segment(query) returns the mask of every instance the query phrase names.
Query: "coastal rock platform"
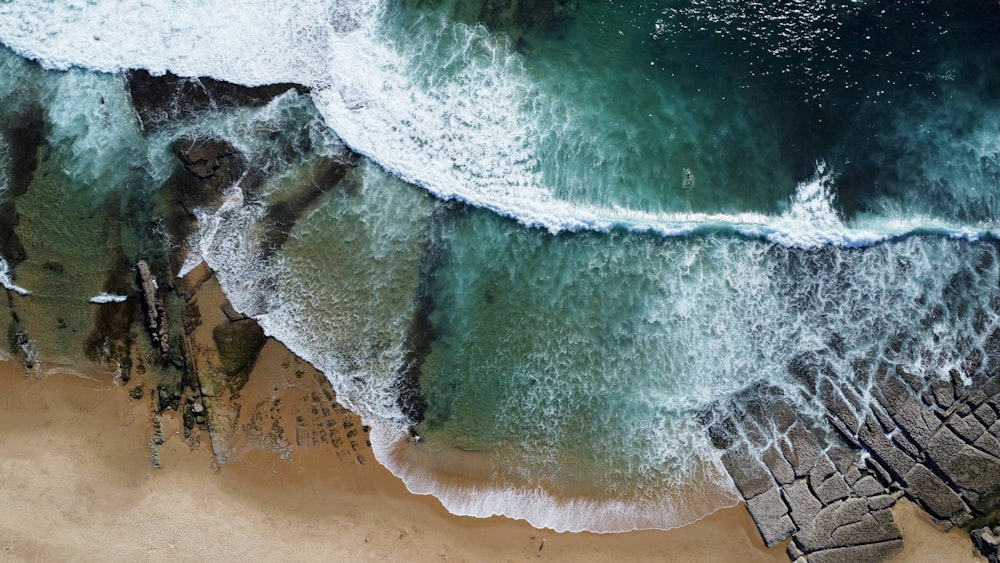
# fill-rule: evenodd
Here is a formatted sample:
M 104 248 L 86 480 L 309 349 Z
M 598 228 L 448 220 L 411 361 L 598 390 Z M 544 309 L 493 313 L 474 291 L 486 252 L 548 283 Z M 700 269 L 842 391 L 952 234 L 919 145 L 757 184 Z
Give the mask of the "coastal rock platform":
M 1000 509 L 1000 381 L 994 376 L 997 360 L 983 361 L 983 353 L 977 349 L 968 354 L 960 372 L 952 369 L 949 380 L 909 373 L 901 366 L 880 365 L 859 379 L 870 382 L 870 393 L 841 379 L 836 383 L 806 362 L 794 362 L 789 371 L 825 406 L 830 428 L 811 428 L 797 420 L 790 404 L 779 398 L 743 413 L 714 422 L 708 429 L 716 445 L 727 450 L 721 458 L 739 490 L 766 544 L 771 547 L 790 537 L 788 556 L 795 561 L 887 560 L 903 550 L 902 536 L 890 510 L 903 495 L 921 507 L 943 531 L 959 526 L 971 531 L 977 547 L 992 561 L 997 560 L 995 527 Z M 986 340 L 990 359 L 1000 335 L 998 328 Z M 775 444 L 762 438 L 774 435 L 784 436 Z

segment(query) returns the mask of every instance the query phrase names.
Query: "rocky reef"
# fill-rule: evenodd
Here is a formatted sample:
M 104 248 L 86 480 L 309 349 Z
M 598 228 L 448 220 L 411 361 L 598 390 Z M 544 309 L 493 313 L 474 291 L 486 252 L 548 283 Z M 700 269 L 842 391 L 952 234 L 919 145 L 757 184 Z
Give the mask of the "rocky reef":
M 806 360 L 792 362 L 789 371 L 823 402 L 833 434 L 798 422 L 791 406 L 774 390 L 771 399 L 761 399 L 743 414 L 712 423 L 709 430 L 717 447 L 730 448 L 722 457 L 768 547 L 791 537 L 787 554 L 794 561 L 886 560 L 902 551 L 902 537 L 889 509 L 904 495 L 922 507 L 944 531 L 957 526 L 970 530 L 983 554 L 997 560 L 994 530 L 1000 522 L 1000 331 L 995 329 L 986 340 L 986 352 L 973 348 L 959 370 L 951 370 L 950 380 L 907 372 L 902 366 L 879 365 L 861 375 L 872 380 L 870 395 L 842 378 L 831 379 Z M 749 437 L 750 445 L 738 445 L 734 439 L 737 435 Z M 783 435 L 778 443 L 768 443 L 762 436 Z

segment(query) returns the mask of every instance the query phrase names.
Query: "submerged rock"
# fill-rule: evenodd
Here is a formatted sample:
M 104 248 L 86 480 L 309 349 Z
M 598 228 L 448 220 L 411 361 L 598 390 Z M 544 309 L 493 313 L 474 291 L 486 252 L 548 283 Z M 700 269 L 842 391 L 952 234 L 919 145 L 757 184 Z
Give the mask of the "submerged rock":
M 147 132 L 163 126 L 172 121 L 192 117 L 210 110 L 219 110 L 243 106 L 261 106 L 292 89 L 306 94 L 310 88 L 297 84 L 283 83 L 252 87 L 237 85 L 206 77 L 196 78 L 185 78 L 169 73 L 155 77 L 145 70 L 135 70 L 127 75 L 129 92 L 142 128 Z
M 184 164 L 185 168 L 197 177 L 204 180 L 211 177 L 225 164 L 226 160 L 238 156 L 238 152 L 232 144 L 222 139 L 183 139 L 175 144 L 175 152 Z
M 11 116 L 10 122 L 4 124 L 4 135 L 8 146 L 7 187 L 7 197 L 0 200 L 0 257 L 4 257 L 11 269 L 28 257 L 15 229 L 19 223 L 19 216 L 13 199 L 26 193 L 38 167 L 38 157 L 40 149 L 45 143 L 46 124 L 44 110 L 39 104 L 32 104 L 22 111 Z
M 140 292 L 142 296 L 142 302 L 146 315 L 146 324 L 154 346 L 159 352 L 161 361 L 165 364 L 170 361 L 169 327 L 167 323 L 166 312 L 162 301 L 157 294 L 157 288 L 155 279 L 151 273 L 148 264 L 144 261 L 140 261 L 137 265 L 137 273 Z

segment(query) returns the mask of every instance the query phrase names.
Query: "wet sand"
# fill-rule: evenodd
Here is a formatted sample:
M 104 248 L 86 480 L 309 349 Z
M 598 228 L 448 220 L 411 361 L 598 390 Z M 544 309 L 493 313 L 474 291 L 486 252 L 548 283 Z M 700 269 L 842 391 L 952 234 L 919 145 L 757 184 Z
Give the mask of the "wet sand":
M 363 464 L 334 445 L 288 446 L 292 456 L 247 444 L 236 459 L 219 467 L 206 440 L 192 449 L 182 436 L 180 417 L 167 413 L 161 418 L 166 441 L 160 448 L 163 469 L 155 469 L 149 461 L 148 438 L 152 433 L 147 402 L 130 400 L 126 389 L 112 382 L 110 375 L 55 369 L 38 379 L 15 364 L 3 362 L 0 371 L 0 560 L 108 560 L 162 561 L 210 557 L 217 560 L 310 560 L 407 558 L 413 560 L 557 560 L 770 561 L 786 561 L 782 546 L 766 550 L 742 506 L 725 509 L 683 529 L 606 535 L 558 534 L 505 518 L 474 519 L 451 516 L 431 497 L 410 495 L 397 479 L 369 458 Z M 907 546 L 900 561 L 976 561 L 969 540 L 961 532 L 941 533 L 911 504 L 903 500 L 896 511 Z
M 339 424 L 340 445 L 319 438 L 307 445 L 256 438 L 242 428 L 232 460 L 219 467 L 204 432 L 192 448 L 183 436 L 180 415 L 168 411 L 160 418 L 166 441 L 158 448 L 163 468 L 155 469 L 149 459 L 149 437 L 153 434 L 149 399 L 131 400 L 126 387 L 112 381 L 112 375 L 55 368 L 27 374 L 21 366 L 3 361 L 0 372 L 0 560 L 109 560 L 162 561 L 211 557 L 216 560 L 361 560 L 406 558 L 410 560 L 607 560 L 716 561 L 737 556 L 746 561 L 785 561 L 783 549 L 765 549 L 743 507 L 722 510 L 693 525 L 673 531 L 650 531 L 608 535 L 556 533 L 504 518 L 473 519 L 449 515 L 433 497 L 412 495 L 364 449 L 361 460 L 344 437 L 343 421 L 357 418 L 346 411 L 330 414 Z M 288 412 L 303 412 L 287 391 L 260 377 L 243 389 L 244 419 L 255 419 L 266 427 L 276 397 Z M 265 353 L 280 366 L 288 352 L 273 344 Z M 301 431 L 310 437 L 316 426 Z
M 180 413 L 168 410 L 159 417 L 165 442 L 157 448 L 163 468 L 153 468 L 149 438 L 154 435 L 152 398 L 131 399 L 128 391 L 143 381 L 140 373 L 127 386 L 99 366 L 77 367 L 40 366 L 28 371 L 15 362 L 0 361 L 0 560 L 163 561 L 202 559 L 303 561 L 396 559 L 481 561 L 528 560 L 787 561 L 785 543 L 767 550 L 743 505 L 719 511 L 696 523 L 671 531 L 643 531 L 618 534 L 557 533 L 501 517 L 478 519 L 452 516 L 432 497 L 410 494 L 402 483 L 374 460 L 360 418 L 339 405 L 324 377 L 273 339 L 267 341 L 244 388 L 232 400 L 233 433 L 215 444 L 229 461 L 219 465 L 209 433 L 196 430 L 185 438 Z M 941 533 L 913 504 L 902 501 L 895 511 L 907 546 L 901 561 L 976 561 L 969 538 L 961 532 Z M 203 324 L 191 335 L 195 355 L 204 363 L 211 326 L 224 320 L 218 306 L 224 298 L 213 279 L 202 271 L 196 294 Z

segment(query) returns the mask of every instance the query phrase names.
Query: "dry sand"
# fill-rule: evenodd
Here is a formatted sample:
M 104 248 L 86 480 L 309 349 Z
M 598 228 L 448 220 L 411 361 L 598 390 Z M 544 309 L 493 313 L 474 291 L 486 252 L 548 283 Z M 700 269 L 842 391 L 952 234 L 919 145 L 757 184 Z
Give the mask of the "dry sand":
M 131 401 L 125 388 L 114 384 L 110 375 L 53 369 L 38 378 L 12 363 L 0 363 L 0 560 L 186 560 L 205 558 L 220 560 L 311 560 L 382 559 L 523 560 L 528 559 L 714 561 L 738 555 L 743 560 L 783 560 L 781 549 L 765 550 L 744 509 L 725 509 L 692 526 L 668 532 L 649 531 L 617 535 L 559 534 L 505 518 L 475 519 L 450 516 L 432 497 L 410 495 L 402 484 L 368 456 L 364 465 L 328 442 L 306 447 L 291 445 L 277 452 L 248 444 L 237 452 L 236 460 L 217 467 L 207 440 L 192 449 L 182 435 L 179 416 L 164 413 L 162 421 L 166 442 L 159 448 L 163 469 L 155 469 L 149 461 L 148 437 L 152 434 L 148 400 Z
M 783 544 L 767 550 L 743 505 L 723 510 L 681 529 L 617 534 L 557 533 L 505 518 L 472 519 L 450 515 L 433 497 L 411 495 L 401 482 L 374 461 L 359 418 L 339 406 L 323 376 L 270 339 L 237 400 L 237 430 L 227 442 L 229 462 L 218 465 L 206 432 L 185 439 L 180 415 L 169 410 L 160 417 L 165 441 L 158 449 L 163 468 L 151 465 L 149 440 L 153 433 L 151 397 L 133 401 L 127 391 L 142 379 L 141 374 L 126 387 L 99 367 L 81 369 L 46 366 L 27 372 L 15 362 L 0 362 L 0 560 L 81 561 L 273 560 L 277 561 L 408 560 L 522 561 L 526 560 L 787 561 Z M 901 561 L 975 561 L 968 537 L 960 532 L 941 533 L 914 505 L 904 502 L 895 511 L 908 546 Z M 216 321 L 221 294 L 209 278 L 197 293 L 206 328 Z M 203 332 L 196 331 L 195 340 L 205 345 Z
M 782 548 L 765 549 L 743 507 L 728 508 L 683 529 L 608 535 L 555 533 L 503 518 L 475 519 L 450 516 L 433 498 L 410 495 L 399 481 L 377 464 L 337 455 L 341 449 L 330 444 L 308 447 L 290 446 L 291 458 L 249 445 L 239 452 L 239 460 L 217 467 L 207 441 L 192 450 L 181 434 L 179 416 L 164 415 L 163 426 L 167 439 L 160 450 L 164 468 L 157 470 L 149 463 L 147 441 L 152 432 L 146 400 L 130 401 L 125 389 L 112 383 L 111 377 L 55 369 L 39 380 L 11 362 L 0 364 L 0 560 L 120 560 L 143 561 L 210 559 L 221 560 L 343 560 L 347 559 L 558 560 L 759 561 L 786 560 Z M 901 561 L 975 561 L 969 540 L 958 532 L 942 534 L 911 504 L 904 501 L 896 511 L 908 547 Z

